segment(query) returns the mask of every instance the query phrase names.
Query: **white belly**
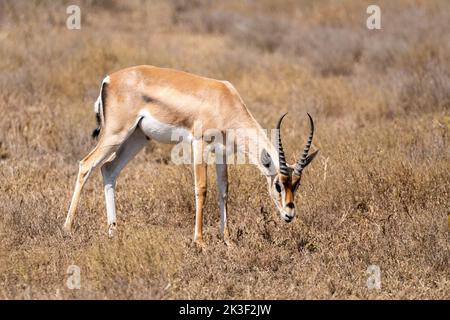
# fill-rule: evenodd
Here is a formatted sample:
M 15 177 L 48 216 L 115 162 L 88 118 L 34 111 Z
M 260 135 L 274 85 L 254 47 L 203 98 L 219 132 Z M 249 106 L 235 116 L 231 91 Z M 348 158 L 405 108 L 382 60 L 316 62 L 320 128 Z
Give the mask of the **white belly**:
M 183 127 L 178 127 L 170 124 L 166 124 L 159 121 L 153 117 L 151 115 L 148 111 L 141 112 L 142 119 L 139 125 L 142 130 L 146 136 L 152 139 L 161 143 L 170 144 L 175 144 L 181 141 L 187 142 L 191 142 L 192 138 L 192 135 L 190 131 Z

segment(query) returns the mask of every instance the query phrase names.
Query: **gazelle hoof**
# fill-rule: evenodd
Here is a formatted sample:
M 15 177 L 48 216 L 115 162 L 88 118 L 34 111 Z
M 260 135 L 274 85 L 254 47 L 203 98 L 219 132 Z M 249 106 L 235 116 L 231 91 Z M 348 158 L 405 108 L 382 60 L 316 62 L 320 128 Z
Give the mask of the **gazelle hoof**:
M 64 224 L 63 229 L 62 227 L 63 231 L 67 234 L 70 234 L 72 230 L 71 226 L 67 224 Z
M 201 239 L 198 239 L 194 240 L 194 243 L 197 248 L 201 250 L 205 249 L 206 247 L 206 246 L 203 240 Z
M 225 245 L 229 248 L 231 248 L 235 246 L 233 242 L 229 239 L 224 239 L 223 241 Z
M 115 234 L 116 230 L 116 224 L 115 222 L 109 225 L 108 234 L 109 238 L 113 238 Z

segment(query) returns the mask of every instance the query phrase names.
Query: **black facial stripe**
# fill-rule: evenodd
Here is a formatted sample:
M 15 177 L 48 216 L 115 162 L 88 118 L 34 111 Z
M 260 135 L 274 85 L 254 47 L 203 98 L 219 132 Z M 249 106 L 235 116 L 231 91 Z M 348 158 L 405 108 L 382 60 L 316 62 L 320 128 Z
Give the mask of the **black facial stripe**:
M 276 182 L 275 183 L 275 187 L 278 193 L 281 193 L 281 187 L 278 181 Z
M 142 100 L 143 98 L 144 102 L 149 103 L 156 103 L 156 99 L 153 98 L 149 96 L 144 94 L 143 96 L 142 94 Z

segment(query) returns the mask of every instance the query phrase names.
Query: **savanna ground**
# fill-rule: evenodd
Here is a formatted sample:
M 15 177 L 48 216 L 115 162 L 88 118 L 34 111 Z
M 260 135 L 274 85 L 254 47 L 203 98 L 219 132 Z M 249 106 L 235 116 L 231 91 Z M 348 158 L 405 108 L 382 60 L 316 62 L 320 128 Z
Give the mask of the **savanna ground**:
M 185 1 L 10 1 L 0 0 L 0 299 L 84 298 L 205 299 L 226 298 L 261 299 L 348 298 L 391 299 L 450 299 L 449 237 L 450 187 L 450 3 L 446 1 Z M 273 128 L 278 117 L 285 111 L 290 111 L 283 125 L 284 144 L 289 160 L 296 159 L 307 136 L 306 111 L 312 114 L 317 125 L 313 149 L 320 148 L 319 156 L 306 171 L 297 199 L 297 219 L 289 225 L 281 221 L 267 195 L 265 181 L 253 166 L 230 167 L 229 217 L 233 246 L 228 248 L 220 241 L 214 170 L 210 170 L 209 190 L 205 216 L 205 249 L 202 253 L 192 245 L 194 222 L 193 172 L 189 166 L 177 166 L 170 163 L 170 146 L 150 143 L 122 173 L 117 187 L 118 235 L 108 240 L 101 176 L 97 170 L 85 187 L 73 235 L 64 235 L 62 228 L 80 161 L 96 143 L 89 137 L 95 125 L 93 106 L 103 76 L 121 68 L 142 63 L 175 68 L 233 82 L 256 119 L 266 128 Z M 66 6 L 76 3 L 81 6 L 82 30 L 66 29 Z M 367 5 L 376 3 L 382 9 L 382 30 L 366 29 Z M 69 290 L 66 285 L 68 265 L 81 267 L 81 289 Z M 381 270 L 381 290 L 367 289 L 368 265 L 378 265 Z

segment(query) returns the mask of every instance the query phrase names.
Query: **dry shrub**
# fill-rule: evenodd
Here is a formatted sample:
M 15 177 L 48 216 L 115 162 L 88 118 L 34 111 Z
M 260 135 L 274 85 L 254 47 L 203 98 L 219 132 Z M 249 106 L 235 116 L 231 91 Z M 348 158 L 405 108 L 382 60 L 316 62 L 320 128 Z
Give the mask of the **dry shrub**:
M 449 8 L 447 1 L 382 1 L 382 31 L 365 30 L 365 3 L 349 0 L 342 4 L 331 1 L 189 1 L 80 1 L 83 19 L 79 32 L 65 29 L 66 1 L 4 1 L 0 3 L 0 208 L 0 299 L 123 298 L 269 299 L 338 298 L 383 299 L 449 299 L 449 235 L 447 223 L 450 189 L 449 45 L 447 29 Z M 191 245 L 194 222 L 194 198 L 192 169 L 188 166 L 172 166 L 169 147 L 151 142 L 121 174 L 117 188 L 118 234 L 113 240 L 106 237 L 106 217 L 100 174 L 96 172 L 84 189 L 73 235 L 64 235 L 62 229 L 80 159 L 95 145 L 89 135 L 95 124 L 92 108 L 103 76 L 112 71 L 139 63 L 176 68 L 233 82 L 253 114 L 265 128 L 272 128 L 282 111 L 290 111 L 282 127 L 287 158 L 292 161 L 300 154 L 308 131 L 305 113 L 310 111 L 317 125 L 314 146 L 322 151 L 306 173 L 296 199 L 298 219 L 290 225 L 281 222 L 268 196 L 264 180 L 255 168 L 248 166 L 230 166 L 229 216 L 232 248 L 220 242 L 214 168 L 210 167 L 209 190 L 205 212 L 205 251 L 201 252 Z M 382 290 L 367 290 L 367 267 L 372 264 L 381 266 Z M 81 266 L 81 290 L 69 290 L 66 286 L 68 265 Z

